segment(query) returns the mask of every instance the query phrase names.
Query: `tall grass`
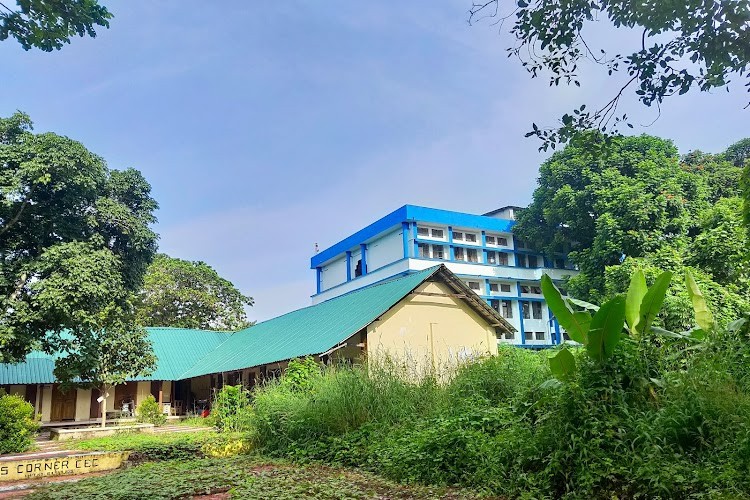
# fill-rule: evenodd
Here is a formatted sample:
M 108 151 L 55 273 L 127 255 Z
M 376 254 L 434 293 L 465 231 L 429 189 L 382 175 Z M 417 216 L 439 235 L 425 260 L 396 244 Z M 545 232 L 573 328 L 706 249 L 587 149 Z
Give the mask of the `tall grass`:
M 554 388 L 541 384 L 550 378 L 546 353 L 503 347 L 497 356 L 466 365 L 447 378 L 444 373 L 410 378 L 385 366 L 332 367 L 316 374 L 306 390 L 290 390 L 282 384 L 270 384 L 256 392 L 251 423 L 257 447 L 266 454 L 364 467 L 403 482 L 468 486 L 507 497 L 560 498 L 640 497 L 644 498 L 741 497 L 750 495 L 750 397 L 744 383 L 749 367 L 727 367 L 727 361 L 736 362 L 737 341 L 710 344 L 700 353 L 679 352 L 650 342 L 626 342 L 606 366 L 591 361 L 587 356 L 577 355 L 579 367 L 575 379 Z

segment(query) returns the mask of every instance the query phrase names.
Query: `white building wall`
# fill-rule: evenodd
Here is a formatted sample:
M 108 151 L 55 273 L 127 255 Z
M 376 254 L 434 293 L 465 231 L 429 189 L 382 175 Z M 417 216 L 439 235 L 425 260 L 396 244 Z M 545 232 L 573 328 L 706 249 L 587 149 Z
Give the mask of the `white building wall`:
M 396 230 L 367 244 L 367 252 L 366 257 L 368 273 L 373 272 L 387 265 L 403 258 L 404 253 L 403 248 L 403 230 Z
M 321 290 L 326 290 L 342 283 L 346 281 L 347 274 L 346 273 L 346 256 L 344 255 L 321 268 Z M 353 263 L 357 263 L 355 259 Z
M 328 290 L 324 290 L 319 294 L 312 296 L 312 304 L 314 305 L 327 300 L 386 279 L 399 274 L 409 271 L 408 261 L 404 260 L 400 260 L 375 271 L 351 280 L 347 282 Z

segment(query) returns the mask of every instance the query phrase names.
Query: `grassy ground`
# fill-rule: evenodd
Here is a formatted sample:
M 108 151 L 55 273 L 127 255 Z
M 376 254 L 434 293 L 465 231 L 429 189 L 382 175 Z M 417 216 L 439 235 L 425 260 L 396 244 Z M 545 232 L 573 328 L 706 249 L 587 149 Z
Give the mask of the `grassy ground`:
M 210 498 L 275 499 L 279 500 L 304 498 L 325 499 L 374 499 L 378 498 L 407 499 L 464 499 L 479 498 L 475 493 L 465 490 L 429 487 L 403 486 L 363 472 L 318 466 L 301 466 L 280 462 L 273 462 L 250 456 L 239 457 L 151 462 L 115 472 L 108 475 L 84 479 L 74 483 L 59 483 L 40 488 L 27 497 L 31 499 L 106 499 L 110 500 L 161 499 L 210 496 Z

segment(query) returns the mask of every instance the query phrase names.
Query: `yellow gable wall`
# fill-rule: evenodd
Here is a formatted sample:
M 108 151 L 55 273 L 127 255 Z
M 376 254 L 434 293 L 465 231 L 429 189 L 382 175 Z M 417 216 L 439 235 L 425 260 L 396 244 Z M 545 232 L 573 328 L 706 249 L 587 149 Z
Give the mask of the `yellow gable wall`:
M 494 327 L 490 325 L 461 299 L 451 296 L 454 292 L 444 283 L 427 282 L 421 285 L 414 294 L 409 295 L 367 328 L 367 342 L 368 358 L 372 360 L 386 356 L 420 373 L 431 368 L 440 372 L 470 358 L 497 354 L 497 339 Z M 445 294 L 441 296 L 420 295 L 419 292 Z

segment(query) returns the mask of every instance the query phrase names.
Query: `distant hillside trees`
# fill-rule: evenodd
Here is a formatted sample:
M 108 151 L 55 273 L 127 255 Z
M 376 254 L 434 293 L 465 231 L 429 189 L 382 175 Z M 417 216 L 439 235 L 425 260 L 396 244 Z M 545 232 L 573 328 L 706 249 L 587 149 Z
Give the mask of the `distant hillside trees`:
M 146 274 L 143 287 L 138 295 L 137 308 L 137 316 L 139 323 L 145 326 L 162 326 L 206 329 L 237 330 L 249 326 L 244 306 L 252 306 L 254 302 L 253 298 L 243 294 L 229 281 L 223 278 L 210 266 L 203 262 L 188 261 L 159 254 L 149 268 Z

